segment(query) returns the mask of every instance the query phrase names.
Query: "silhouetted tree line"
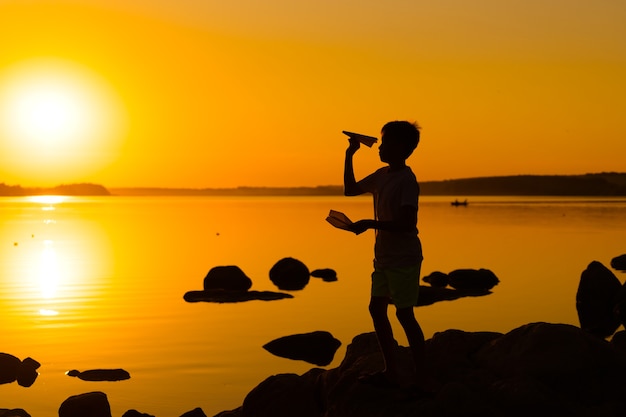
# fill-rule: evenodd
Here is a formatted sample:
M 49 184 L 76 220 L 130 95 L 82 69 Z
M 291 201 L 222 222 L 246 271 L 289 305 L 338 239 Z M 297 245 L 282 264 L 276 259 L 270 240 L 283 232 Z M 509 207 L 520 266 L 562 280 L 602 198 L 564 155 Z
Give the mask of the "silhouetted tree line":
M 40 188 L 22 187 L 18 185 L 8 185 L 0 182 L 0 196 L 22 196 L 45 195 L 58 195 L 81 196 L 107 196 L 112 194 L 103 186 L 98 184 L 87 183 L 69 184 L 64 184 L 48 188 Z
M 475 196 L 479 195 L 542 196 L 626 196 L 626 173 L 603 173 L 567 176 L 557 175 L 527 175 L 471 178 L 420 182 L 421 195 Z M 101 185 L 88 183 L 60 185 L 52 188 L 24 188 L 20 186 L 0 183 L 0 196 L 54 195 L 87 195 L 100 196 L 113 195 L 136 196 L 175 196 L 180 195 L 195 196 L 326 196 L 343 195 L 343 187 L 338 185 L 328 185 L 312 187 L 247 187 L 225 188 L 115 188 L 110 191 Z

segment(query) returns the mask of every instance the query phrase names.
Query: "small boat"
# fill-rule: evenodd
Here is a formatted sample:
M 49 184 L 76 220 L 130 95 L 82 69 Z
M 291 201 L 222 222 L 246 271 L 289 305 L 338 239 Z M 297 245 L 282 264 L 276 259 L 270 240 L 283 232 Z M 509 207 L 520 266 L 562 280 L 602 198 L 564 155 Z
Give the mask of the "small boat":
M 468 202 L 466 198 L 464 201 L 460 201 L 457 199 L 456 199 L 450 204 L 453 206 L 467 206 L 468 204 Z

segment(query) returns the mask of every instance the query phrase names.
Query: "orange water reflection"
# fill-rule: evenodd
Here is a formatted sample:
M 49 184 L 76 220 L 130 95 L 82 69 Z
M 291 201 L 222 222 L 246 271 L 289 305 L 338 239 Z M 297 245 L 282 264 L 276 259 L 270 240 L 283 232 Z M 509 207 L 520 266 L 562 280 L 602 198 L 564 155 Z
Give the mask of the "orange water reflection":
M 37 196 L 23 199 L 15 207 L 19 212 L 4 225 L 0 234 L 3 242 L 13 241 L 13 251 L 3 251 L 0 258 L 4 268 L 3 293 L 8 295 L 4 301 L 9 326 L 19 326 L 32 319 L 33 314 L 42 317 L 80 316 L 82 310 L 87 307 L 81 300 L 94 297 L 96 292 L 102 287 L 102 283 L 111 273 L 111 253 L 109 241 L 105 232 L 97 223 L 73 215 L 74 210 L 71 198 L 59 196 Z

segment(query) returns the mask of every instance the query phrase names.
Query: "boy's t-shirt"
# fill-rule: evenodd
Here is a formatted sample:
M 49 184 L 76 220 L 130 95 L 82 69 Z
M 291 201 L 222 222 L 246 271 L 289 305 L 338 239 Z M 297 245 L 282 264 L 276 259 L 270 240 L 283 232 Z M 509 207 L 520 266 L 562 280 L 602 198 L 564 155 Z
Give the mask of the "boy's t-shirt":
M 362 190 L 373 194 L 375 219 L 381 221 L 391 221 L 399 216 L 400 208 L 407 205 L 418 208 L 419 191 L 419 185 L 411 168 L 407 166 L 401 170 L 389 172 L 389 167 L 382 167 L 360 181 L 359 185 Z M 379 268 L 402 267 L 418 264 L 422 259 L 422 247 L 418 235 L 417 227 L 411 232 L 393 232 L 381 230 L 376 230 L 375 255 L 374 266 Z

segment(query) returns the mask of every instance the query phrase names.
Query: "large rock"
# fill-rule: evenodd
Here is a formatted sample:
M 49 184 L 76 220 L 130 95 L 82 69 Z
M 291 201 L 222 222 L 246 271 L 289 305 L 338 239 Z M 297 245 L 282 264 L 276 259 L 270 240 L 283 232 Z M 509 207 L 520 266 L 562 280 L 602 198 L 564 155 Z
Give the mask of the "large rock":
M 315 368 L 302 375 L 286 374 L 271 376 L 250 392 L 240 408 L 218 414 L 222 417 L 371 417 L 508 416 L 591 416 L 621 417 L 626 415 L 626 353 L 575 326 L 534 322 L 503 335 L 495 332 L 467 332 L 451 330 L 435 334 L 426 344 L 426 361 L 441 386 L 435 396 L 407 398 L 400 389 L 381 388 L 358 382 L 358 377 L 364 373 L 382 370 L 383 364 L 375 333 L 358 335 L 346 349 L 346 356 L 338 368 L 327 370 Z M 396 346 L 400 368 L 406 372 L 412 368 L 412 359 L 409 347 Z
M 185 293 L 183 297 L 185 301 L 192 303 L 197 302 L 228 303 L 235 303 L 255 300 L 270 301 L 288 298 L 293 298 L 293 295 L 287 293 L 267 291 L 244 291 L 206 290 L 197 291 L 192 290 Z
M 76 377 L 82 380 L 87 381 L 118 381 L 130 379 L 130 375 L 129 372 L 123 369 L 93 369 L 80 372 L 82 371 L 75 370 L 71 370 L 66 373 L 69 376 Z
M 0 384 L 10 383 L 15 381 L 17 378 L 17 373 L 21 362 L 20 359 L 12 355 L 5 353 L 0 353 Z
M 289 257 L 279 260 L 269 271 L 270 280 L 280 289 L 290 291 L 303 289 L 308 284 L 310 277 L 310 271 L 304 263 L 296 259 Z
M 207 417 L 206 415 L 201 408 L 196 408 L 194 409 L 184 413 L 179 417 Z
M 589 264 L 587 268 L 582 272 L 576 296 L 576 306 L 581 328 L 590 333 L 603 338 L 609 337 L 616 331 L 620 324 L 619 316 L 616 312 L 617 297 L 622 285 L 613 273 L 598 261 L 594 261 Z
M 448 274 L 439 271 L 435 271 L 422 278 L 423 281 L 430 284 L 432 287 L 441 288 L 446 287 L 449 283 L 449 279 Z
M 332 269 L 328 268 L 321 268 L 323 269 L 318 269 L 311 271 L 310 275 L 313 277 L 320 278 L 324 281 L 327 282 L 334 282 L 338 280 L 336 271 Z
M 37 370 L 40 366 L 39 362 L 29 357 L 26 358 L 22 361 L 18 358 L 12 355 L 5 353 L 0 353 L 0 384 L 10 383 L 17 380 L 19 385 L 25 387 L 30 387 L 35 381 L 38 376 Z
M 626 272 L 626 254 L 625 254 L 612 258 L 610 265 L 613 268 L 620 271 Z
M 28 357 L 21 362 L 16 375 L 18 384 L 24 387 L 31 387 L 39 375 L 37 370 L 40 366 L 40 363 L 33 359 Z
M 69 397 L 62 403 L 59 409 L 59 417 L 112 417 L 109 403 L 106 394 L 98 391 L 99 392 L 93 392 L 85 393 Z
M 218 266 L 214 267 L 209 271 L 204 279 L 204 290 L 248 291 L 252 285 L 252 280 L 237 266 L 229 265 L 227 266 Z
M 0 417 L 30 417 L 32 416 L 25 411 L 26 410 L 21 409 L 0 409 Z
M 492 288 L 499 283 L 499 280 L 495 274 L 490 270 L 481 268 L 482 269 L 458 269 L 453 271 L 448 274 L 449 284 L 452 287 L 459 290 L 487 290 Z
M 264 345 L 263 348 L 277 356 L 297 360 L 302 360 L 320 366 L 325 366 L 331 363 L 334 357 L 336 350 L 340 347 L 341 343 L 338 339 L 334 338 L 331 333 L 324 331 L 315 331 L 315 332 L 285 336 L 274 340 Z

